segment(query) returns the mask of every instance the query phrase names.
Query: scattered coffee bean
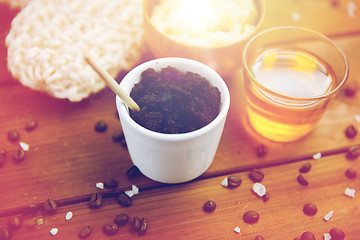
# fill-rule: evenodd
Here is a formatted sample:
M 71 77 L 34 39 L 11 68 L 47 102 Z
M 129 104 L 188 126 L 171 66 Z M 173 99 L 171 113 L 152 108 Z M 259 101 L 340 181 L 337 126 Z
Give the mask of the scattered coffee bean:
M 146 222 L 145 218 L 142 218 L 140 222 L 140 228 L 138 232 L 139 235 L 144 235 L 147 230 L 148 226 L 147 222 Z
M 101 193 L 96 193 L 92 194 L 92 195 L 89 202 L 90 206 L 94 208 L 99 208 L 102 204 L 102 197 Z
M 23 161 L 25 157 L 25 152 L 22 148 L 18 148 L 13 155 L 13 160 L 17 163 L 19 163 Z
M 301 185 L 306 186 L 309 184 L 309 183 L 301 173 L 297 178 L 297 180 Z
M 50 214 L 54 214 L 56 212 L 57 208 L 56 202 L 54 200 L 50 199 L 49 199 L 45 201 L 43 205 L 44 210 L 48 213 Z
M 214 201 L 210 200 L 206 202 L 205 202 L 203 206 L 203 210 L 206 212 L 212 212 L 214 211 L 216 207 L 216 203 Z
M 304 232 L 301 236 L 300 240 L 315 240 L 315 237 L 313 233 L 309 232 Z
M 353 87 L 347 87 L 344 89 L 344 93 L 346 97 L 350 97 L 350 98 L 355 96 L 356 94 L 356 89 Z
M 345 134 L 347 138 L 351 138 L 350 139 L 355 137 L 356 136 L 358 131 L 356 127 L 353 125 L 349 125 L 345 130 Z
M 257 146 L 256 149 L 256 155 L 259 157 L 263 157 L 267 154 L 268 150 L 268 147 L 266 145 L 262 144 L 261 144 Z
M 116 216 L 114 220 L 115 223 L 119 226 L 123 226 L 127 224 L 129 220 L 129 216 L 125 214 L 120 214 Z
M 255 240 L 264 240 L 264 237 L 260 236 L 262 235 L 257 235 L 255 238 Z
M 270 194 L 267 192 L 266 191 L 265 195 L 262 196 L 263 202 L 267 202 L 270 198 Z
M 306 215 L 310 216 L 314 216 L 317 212 L 317 208 L 316 205 L 315 205 L 311 203 L 306 203 L 303 207 L 303 211 Z
M 112 138 L 114 142 L 122 142 L 124 139 L 125 138 L 123 132 L 121 131 L 117 131 L 112 134 Z
M 228 186 L 226 187 L 231 188 L 235 188 L 241 185 L 242 181 L 238 176 L 231 175 L 233 176 L 229 176 L 228 179 Z
M 135 216 L 133 219 L 132 224 L 131 222 L 131 227 L 134 232 L 138 232 L 140 229 L 141 225 L 141 221 L 139 217 Z
M 345 174 L 348 178 L 352 179 L 356 177 L 357 175 L 357 171 L 355 169 L 351 168 L 350 168 L 346 170 Z
M 140 174 L 141 173 L 139 169 L 135 166 L 133 166 L 129 168 L 126 173 L 127 173 L 128 178 L 134 178 Z
M 255 223 L 259 220 L 259 216 L 258 212 L 254 211 L 247 211 L 243 216 L 244 223 L 245 222 L 250 224 Z
M 128 195 L 123 192 L 121 193 L 120 193 L 117 199 L 118 199 L 118 203 L 122 206 L 125 207 L 129 207 L 131 205 L 132 201 L 132 200 Z
M 254 182 L 261 182 L 263 180 L 264 176 L 265 175 L 261 172 L 257 170 L 252 170 L 248 173 L 250 174 L 248 175 L 250 179 Z
M 19 229 L 21 226 L 21 222 L 19 217 L 15 216 L 14 216 L 10 218 L 9 217 L 8 223 L 9 227 L 14 230 Z
M 311 167 L 311 163 L 307 162 L 309 163 L 306 163 L 301 167 L 299 171 L 302 173 L 306 173 L 310 171 Z
M 28 122 L 27 122 L 25 126 L 25 130 L 29 131 L 33 131 L 37 126 L 37 122 L 33 120 Z
M 103 231 L 105 234 L 110 236 L 111 235 L 115 235 L 118 231 L 119 228 L 117 224 L 113 223 L 108 223 L 104 225 L 103 230 Z
M 114 189 L 118 187 L 118 183 L 115 179 L 111 178 L 106 179 L 103 183 L 104 183 L 104 187 L 110 189 Z
M 331 240 L 343 240 L 345 238 L 345 234 L 341 229 L 337 228 L 332 228 L 329 233 L 331 237 Z
M 350 160 L 354 160 L 360 156 L 360 145 L 354 145 L 356 146 L 351 146 L 348 150 L 346 156 L 347 159 Z
M 90 226 L 85 226 L 81 228 L 79 232 L 79 237 L 83 239 L 88 237 L 91 233 L 92 231 L 92 227 Z
M 98 121 L 95 125 L 95 131 L 98 132 L 105 132 L 107 129 L 107 124 L 103 121 Z
M 12 142 L 14 142 L 18 141 L 20 136 L 19 135 L 18 131 L 14 130 L 10 130 L 12 131 L 8 131 L 8 135 L 7 135 L 9 140 Z
M 334 7 L 338 7 L 340 5 L 339 0 L 330 0 L 332 6 Z
M 10 229 L 4 228 L 0 228 L 0 240 L 10 240 L 11 238 L 11 234 L 9 230 Z

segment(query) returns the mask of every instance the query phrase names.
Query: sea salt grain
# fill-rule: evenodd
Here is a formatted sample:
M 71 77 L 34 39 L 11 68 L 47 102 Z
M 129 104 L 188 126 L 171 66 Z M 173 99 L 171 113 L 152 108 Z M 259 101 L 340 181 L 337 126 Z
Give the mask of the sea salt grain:
M 357 9 L 357 7 L 355 3 L 351 1 L 347 3 L 347 10 L 348 14 L 350 17 L 351 18 L 355 18 L 355 12 Z
M 360 114 L 357 114 L 355 117 L 356 122 L 359 123 L 360 123 Z
M 29 146 L 27 143 L 23 142 L 19 142 L 20 147 L 25 151 L 28 151 L 30 147 Z
M 50 234 L 54 236 L 58 233 L 58 228 L 53 228 L 50 230 Z
M 350 197 L 353 198 L 355 197 L 355 192 L 357 192 L 353 189 L 347 188 L 346 189 L 344 193 L 345 195 Z
M 324 216 L 324 220 L 326 221 L 330 220 L 330 219 L 333 215 L 334 211 L 332 209 L 329 213 Z
M 252 190 L 259 196 L 261 197 L 265 195 L 266 193 L 266 187 L 260 183 L 255 183 L 253 186 Z
M 132 186 L 132 191 L 135 195 L 139 193 L 139 188 L 137 186 L 133 185 Z
M 126 191 L 124 192 L 127 196 L 131 197 L 135 195 L 133 191 L 131 190 Z
M 70 210 L 69 213 L 68 211 L 65 217 L 66 220 L 70 220 L 73 216 L 73 214 Z
M 319 160 L 322 156 L 323 155 L 319 152 L 320 153 L 315 153 L 313 156 L 314 161 L 315 160 Z
M 226 177 L 221 183 L 222 186 L 227 187 L 228 187 L 228 178 Z
M 237 226 L 234 230 L 235 233 L 240 233 L 240 228 L 238 227 Z
M 104 183 L 100 182 L 98 182 L 97 184 L 96 182 L 96 187 L 100 189 L 104 189 Z
M 324 233 L 323 238 L 324 236 L 324 240 L 331 240 L 331 235 L 328 233 Z

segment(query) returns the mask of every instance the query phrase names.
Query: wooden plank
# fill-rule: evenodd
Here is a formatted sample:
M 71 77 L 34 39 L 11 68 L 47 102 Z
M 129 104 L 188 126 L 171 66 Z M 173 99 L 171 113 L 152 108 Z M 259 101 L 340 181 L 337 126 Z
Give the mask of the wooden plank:
M 59 199 L 83 199 L 96 190 L 95 183 L 110 177 L 114 178 L 120 182 L 120 189 L 129 186 L 132 182 L 126 177 L 126 171 L 132 164 L 127 150 L 112 141 L 111 136 L 116 131 L 121 130 L 121 125 L 116 117 L 115 98 L 114 94 L 107 89 L 100 93 L 80 103 L 71 103 L 66 100 L 55 99 L 44 94 L 33 91 L 17 84 L 0 88 L 1 103 L 0 122 L 0 136 L 1 148 L 5 148 L 8 153 L 1 171 L 0 181 L 4 183 L 0 188 L 5 193 L 0 200 L 0 208 L 6 211 L 33 203 L 39 203 L 48 198 Z M 321 152 L 325 154 L 340 150 L 346 150 L 349 146 L 360 144 L 360 136 L 353 139 L 347 139 L 344 134 L 344 129 L 351 123 L 359 128 L 359 123 L 355 121 L 355 116 L 360 113 L 360 93 L 351 99 L 341 94 L 329 109 L 315 131 L 306 138 L 292 143 L 276 143 L 263 139 L 253 132 L 243 119 L 241 84 L 232 78 L 228 83 L 231 94 L 231 107 L 219 148 L 212 166 L 201 178 L 205 178 L 257 167 L 269 166 L 311 157 L 314 153 Z M 18 147 L 18 143 L 12 143 L 8 141 L 6 135 L 9 130 L 18 130 L 22 140 L 30 145 L 30 149 L 24 161 L 16 165 L 12 160 L 12 156 Z M 360 63 L 359 55 L 358 36 L 337 39 L 348 56 L 353 67 Z M 351 68 L 348 85 L 358 85 L 360 80 L 358 77 L 360 71 L 356 68 Z M 261 158 L 256 157 L 255 148 L 261 143 L 267 145 L 269 149 L 268 155 Z M 95 133 L 94 124 L 100 120 L 105 121 L 108 125 L 108 130 L 104 133 Z M 143 177 L 136 180 L 136 184 L 142 187 L 151 187 L 159 184 Z M 27 122 L 34 119 L 38 121 L 40 127 L 31 132 L 24 131 L 24 127 Z
M 342 154 L 316 160 L 304 161 L 261 169 L 265 176 L 262 183 L 270 194 L 270 198 L 266 203 L 252 192 L 253 183 L 248 177 L 248 172 L 235 173 L 242 179 L 242 184 L 237 188 L 231 190 L 220 185 L 225 176 L 147 190 L 140 189 L 139 194 L 134 196 L 132 206 L 125 208 L 120 206 L 114 198 L 105 198 L 104 205 L 97 209 L 90 209 L 87 202 L 60 207 L 55 215 L 47 215 L 39 211 L 30 218 L 25 218 L 22 228 L 13 233 L 13 240 L 22 239 L 45 239 L 50 238 L 50 229 L 54 227 L 59 229 L 56 239 L 76 239 L 81 226 L 92 225 L 93 231 L 88 239 L 137 239 L 138 235 L 130 231 L 130 224 L 121 228 L 114 237 L 105 237 L 102 228 L 105 223 L 112 222 L 116 215 L 122 213 L 128 214 L 131 218 L 135 216 L 147 218 L 149 228 L 143 238 L 148 239 L 235 239 L 254 240 L 256 235 L 261 235 L 266 239 L 293 239 L 300 236 L 306 230 L 314 233 L 316 239 L 323 239 L 323 234 L 328 232 L 335 227 L 342 229 L 346 235 L 346 239 L 357 239 L 360 233 L 359 222 L 360 212 L 358 207 L 360 203 L 360 198 L 356 193 L 354 199 L 343 194 L 346 188 L 359 190 L 360 178 L 350 179 L 345 176 L 345 171 L 349 168 L 353 168 L 360 174 L 359 159 L 350 161 Z M 311 162 L 312 166 L 310 172 L 303 174 L 309 182 L 309 186 L 302 186 L 296 180 L 301 166 L 307 162 Z M 246 224 L 242 218 L 244 213 L 250 210 L 257 211 L 260 215 L 259 221 L 254 224 Z M 307 203 L 312 203 L 316 205 L 318 210 L 314 216 L 308 216 L 303 213 L 303 206 Z M 205 213 L 201 208 L 208 199 L 216 202 L 216 210 L 211 213 Z M 35 220 L 41 217 L 45 219 L 45 225 L 35 227 Z M 322 218 L 333 209 L 333 216 L 328 222 Z M 69 222 L 64 219 L 67 211 L 72 211 L 73 217 Z M 0 218 L 0 226 L 5 226 L 9 217 Z M 242 231 L 238 234 L 232 230 L 238 226 Z

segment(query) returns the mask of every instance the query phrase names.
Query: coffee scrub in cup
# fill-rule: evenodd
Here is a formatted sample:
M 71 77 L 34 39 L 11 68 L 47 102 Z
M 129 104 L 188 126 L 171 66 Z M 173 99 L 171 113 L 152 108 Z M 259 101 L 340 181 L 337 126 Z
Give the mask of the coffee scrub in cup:
M 202 63 L 190 59 L 172 57 L 156 59 L 146 62 L 136 67 L 127 74 L 120 83 L 120 87 L 134 99 L 140 105 L 140 112 L 133 112 L 125 105 L 119 97 L 115 98 L 120 119 L 130 156 L 135 166 L 146 176 L 155 181 L 166 183 L 179 183 L 189 181 L 200 176 L 208 169 L 214 158 L 222 133 L 230 104 L 230 97 L 228 89 L 222 78 L 213 69 Z
M 274 141 L 282 142 L 295 141 L 309 134 L 317 125 L 331 101 L 343 86 L 348 76 L 348 64 L 345 54 L 333 41 L 322 34 L 306 28 L 285 26 L 272 28 L 259 33 L 250 40 L 245 47 L 242 58 L 244 71 L 245 104 L 248 121 L 255 131 L 264 137 Z

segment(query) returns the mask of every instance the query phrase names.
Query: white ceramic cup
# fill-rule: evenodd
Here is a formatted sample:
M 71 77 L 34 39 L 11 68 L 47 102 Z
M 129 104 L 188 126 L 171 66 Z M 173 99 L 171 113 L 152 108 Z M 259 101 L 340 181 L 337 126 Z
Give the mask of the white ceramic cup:
M 151 131 L 141 126 L 130 117 L 127 107 L 117 95 L 116 100 L 116 104 L 127 145 L 130 156 L 133 162 L 145 176 L 153 180 L 164 183 L 177 183 L 186 182 L 198 177 L 208 169 L 214 158 L 223 130 L 230 103 L 230 97 L 228 89 L 222 78 L 211 68 L 199 62 L 190 59 L 170 57 L 157 59 L 146 62 L 132 69 L 121 81 L 120 86 L 129 95 L 134 85 L 140 81 L 141 73 L 148 68 L 152 68 L 156 71 L 161 71 L 161 69 L 170 66 L 176 68 L 184 73 L 188 71 L 197 73 L 206 78 L 212 85 L 217 87 L 221 94 L 221 105 L 219 114 L 212 122 L 200 129 L 191 132 L 178 134 L 168 134 Z

